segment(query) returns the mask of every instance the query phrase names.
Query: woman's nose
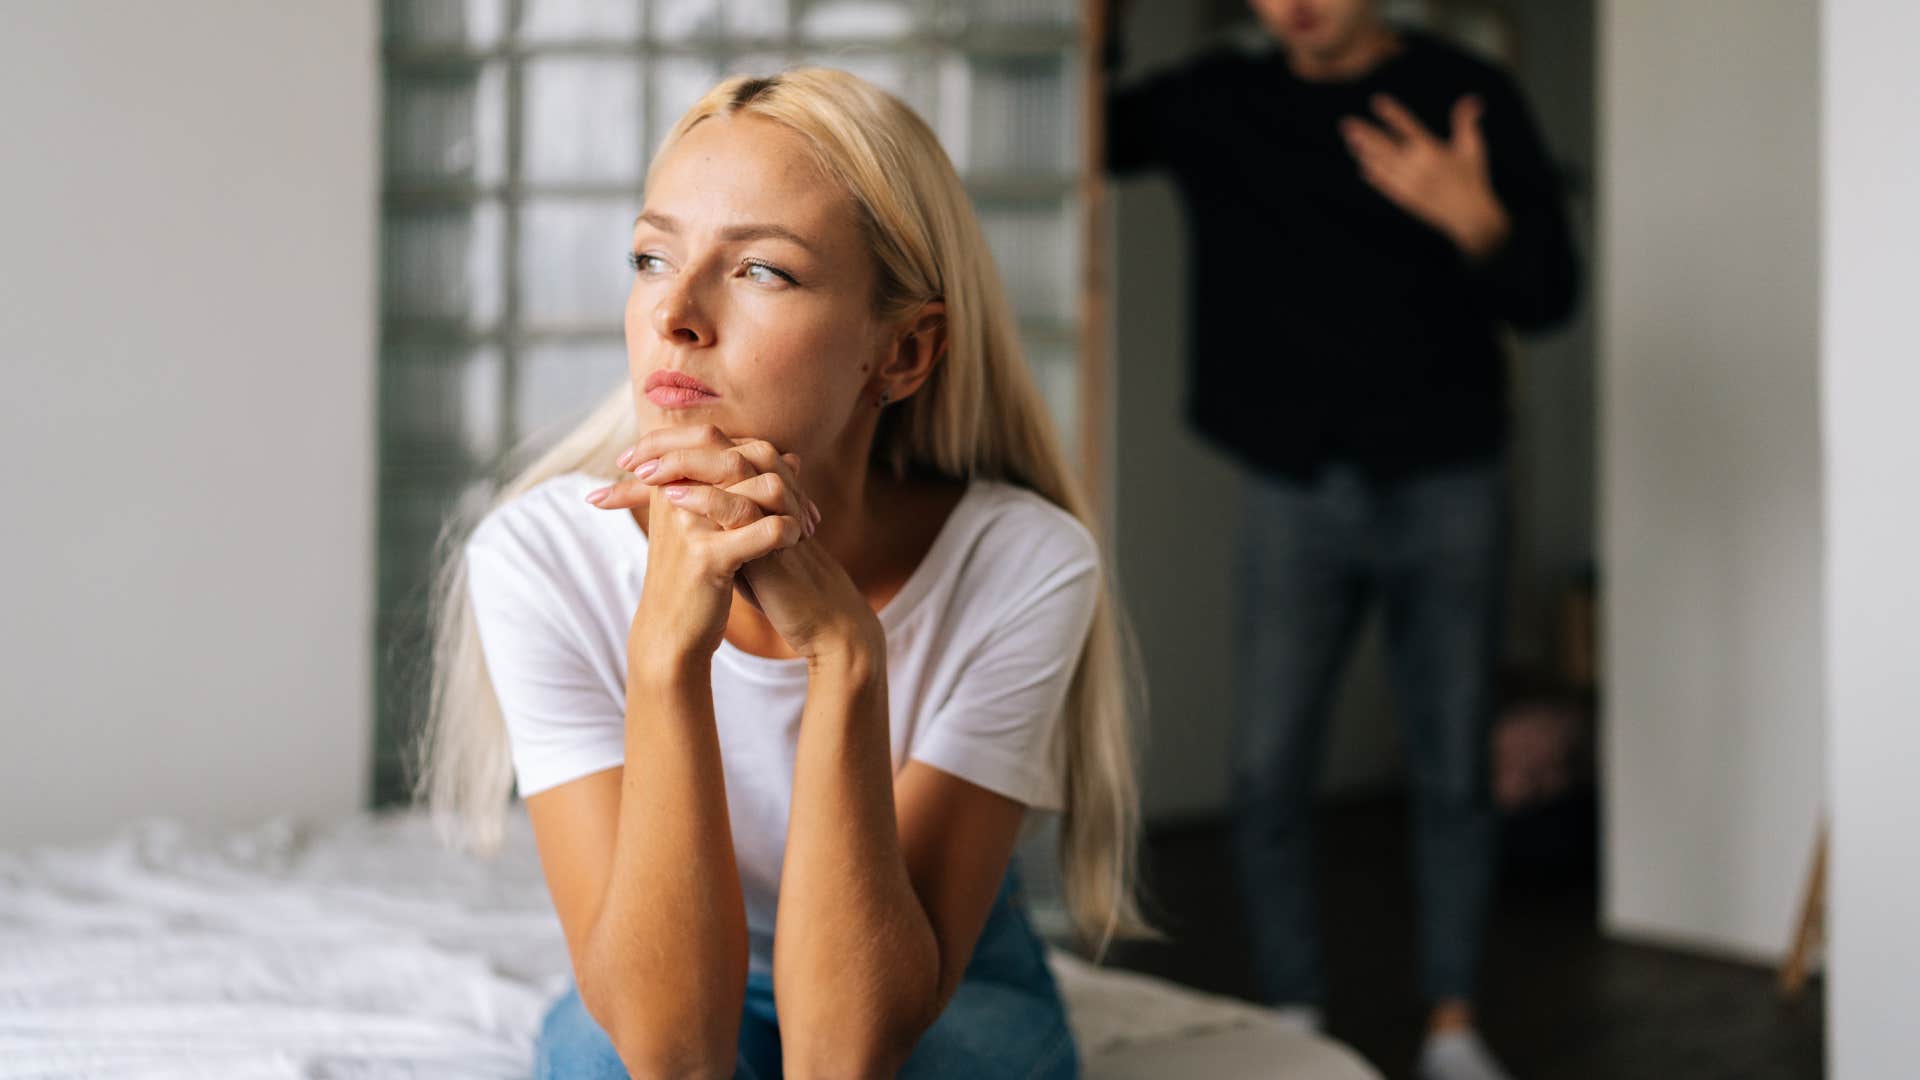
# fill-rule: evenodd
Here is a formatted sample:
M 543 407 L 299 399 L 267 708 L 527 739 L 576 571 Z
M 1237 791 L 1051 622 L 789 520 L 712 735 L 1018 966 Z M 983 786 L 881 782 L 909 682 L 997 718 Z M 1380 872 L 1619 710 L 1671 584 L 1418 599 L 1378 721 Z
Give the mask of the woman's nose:
M 678 344 L 697 345 L 711 345 L 713 337 L 712 325 L 706 317 L 691 290 L 684 287 L 675 287 L 663 295 L 653 311 L 653 327 L 661 338 Z

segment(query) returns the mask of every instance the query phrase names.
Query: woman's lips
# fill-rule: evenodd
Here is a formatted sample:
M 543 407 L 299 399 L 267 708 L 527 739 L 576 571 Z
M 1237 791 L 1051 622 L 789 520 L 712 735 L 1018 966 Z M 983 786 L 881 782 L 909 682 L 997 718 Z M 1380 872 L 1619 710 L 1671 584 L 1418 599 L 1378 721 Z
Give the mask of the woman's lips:
M 717 400 L 719 396 L 687 387 L 671 385 L 659 385 L 647 391 L 646 396 L 650 402 L 661 408 L 682 408 L 694 406 Z
M 657 406 L 663 408 L 682 408 L 696 406 L 719 398 L 705 383 L 693 376 L 684 372 L 661 369 L 653 372 L 647 377 L 643 388 L 648 399 Z

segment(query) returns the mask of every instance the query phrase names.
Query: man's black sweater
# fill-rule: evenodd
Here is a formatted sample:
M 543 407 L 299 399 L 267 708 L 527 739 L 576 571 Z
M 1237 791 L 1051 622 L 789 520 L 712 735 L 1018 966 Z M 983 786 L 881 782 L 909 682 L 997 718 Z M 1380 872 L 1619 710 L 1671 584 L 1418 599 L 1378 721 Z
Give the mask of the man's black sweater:
M 1398 28 L 1402 47 L 1362 77 L 1347 81 L 1304 81 L 1293 74 L 1282 51 L 1221 51 L 1108 95 L 1108 169 L 1119 174 L 1165 167 L 1183 195 L 1191 231 L 1189 419 L 1202 433 L 1251 465 L 1273 475 L 1309 481 L 1328 460 L 1351 460 L 1377 481 L 1447 464 L 1488 458 L 1505 447 L 1509 425 L 1500 323 L 1531 330 L 1563 320 L 1573 307 L 1577 275 L 1559 180 L 1516 86 L 1498 69 L 1424 33 Z M 1462 94 L 1478 94 L 1484 105 L 1481 122 L 1493 187 L 1512 224 L 1508 239 L 1484 260 L 1472 261 L 1446 236 L 1399 207 L 1368 183 L 1338 129 L 1342 116 L 1379 122 L 1369 98 L 1380 91 L 1399 99 L 1438 139 L 1451 138 L 1451 109 Z

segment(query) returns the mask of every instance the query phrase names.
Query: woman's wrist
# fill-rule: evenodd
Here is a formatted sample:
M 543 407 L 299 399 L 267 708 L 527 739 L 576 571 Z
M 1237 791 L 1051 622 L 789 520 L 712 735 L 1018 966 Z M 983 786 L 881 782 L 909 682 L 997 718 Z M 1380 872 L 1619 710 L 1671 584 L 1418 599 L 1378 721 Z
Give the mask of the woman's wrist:
M 821 635 L 806 653 L 810 677 L 827 676 L 861 679 L 871 677 L 875 671 L 884 669 L 886 650 L 884 633 L 876 618 L 869 623 L 847 627 Z
M 628 687 L 640 686 L 650 689 L 667 689 L 689 682 L 710 686 L 711 670 L 711 652 L 679 643 L 673 643 L 630 637 L 627 651 Z

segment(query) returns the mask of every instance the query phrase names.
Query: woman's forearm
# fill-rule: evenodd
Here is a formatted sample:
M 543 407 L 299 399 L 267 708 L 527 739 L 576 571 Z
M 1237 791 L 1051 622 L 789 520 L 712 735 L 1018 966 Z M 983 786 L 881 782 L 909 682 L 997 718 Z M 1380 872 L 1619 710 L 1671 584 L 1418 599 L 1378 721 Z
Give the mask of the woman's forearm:
M 741 888 L 732 844 L 720 750 L 714 722 L 709 658 L 683 659 L 655 656 L 629 665 L 626 710 L 626 750 L 616 842 L 607 890 L 586 942 L 590 980 L 583 980 L 582 995 L 635 1075 L 733 1075 L 749 948 Z
M 939 980 L 939 945 L 909 877 L 899 843 L 893 793 L 884 645 L 835 652 L 813 662 L 799 739 L 775 933 L 775 995 L 780 1003 L 784 1058 L 790 1075 L 893 1075 L 927 1023 Z

